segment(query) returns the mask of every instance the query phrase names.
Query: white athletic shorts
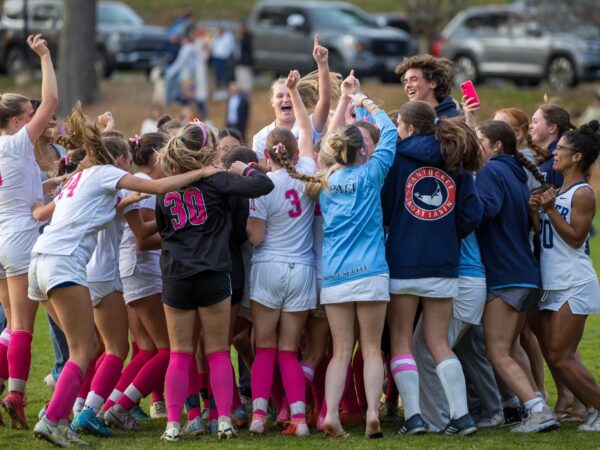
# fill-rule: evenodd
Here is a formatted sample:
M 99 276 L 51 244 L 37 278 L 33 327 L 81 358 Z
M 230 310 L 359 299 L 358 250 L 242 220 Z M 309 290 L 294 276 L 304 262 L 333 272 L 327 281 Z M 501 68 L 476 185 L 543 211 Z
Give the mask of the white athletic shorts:
M 72 283 L 87 287 L 87 278 L 85 257 L 76 249 L 74 253 L 68 256 L 63 255 L 33 254 L 29 268 L 28 281 L 29 282 L 28 293 L 29 298 L 36 301 L 44 301 L 48 299 L 48 292 L 55 287 L 64 283 Z
M 320 303 L 324 305 L 352 302 L 377 301 L 389 301 L 389 273 L 360 278 L 332 286 L 322 288 L 320 294 Z
M 120 278 L 116 277 L 115 279 L 110 281 L 92 282 L 88 282 L 92 302 L 92 306 L 95 307 L 99 305 L 102 299 L 113 292 L 123 292 L 123 287 Z
M 20 232 L 4 234 L 0 234 L 0 279 L 21 275 L 28 272 L 31 260 L 31 251 L 39 235 L 39 231 L 37 227 L 30 230 Z
M 544 292 L 538 306 L 540 310 L 558 311 L 567 301 L 573 314 L 578 315 L 588 315 L 600 312 L 600 286 L 597 279 L 585 284 L 561 290 L 548 290 Z
M 128 304 L 134 301 L 157 294 L 162 294 L 162 280 L 161 275 L 142 272 L 136 267 L 132 275 L 121 278 L 125 303 Z
M 250 299 L 272 309 L 279 309 L 285 312 L 296 312 L 310 310 L 316 308 L 316 283 L 314 267 L 308 264 L 273 262 L 260 262 L 252 264 L 250 276 Z
M 481 318 L 485 307 L 487 295 L 487 287 L 485 278 L 473 277 L 459 277 L 459 283 L 458 295 L 452 299 L 453 311 L 453 317 L 467 323 L 477 325 L 481 323 Z
M 435 298 L 453 298 L 457 296 L 459 292 L 458 283 L 458 278 L 446 278 L 433 277 L 429 278 L 403 279 L 390 279 L 389 288 L 390 293 L 395 294 L 399 294 L 412 295 L 420 297 Z

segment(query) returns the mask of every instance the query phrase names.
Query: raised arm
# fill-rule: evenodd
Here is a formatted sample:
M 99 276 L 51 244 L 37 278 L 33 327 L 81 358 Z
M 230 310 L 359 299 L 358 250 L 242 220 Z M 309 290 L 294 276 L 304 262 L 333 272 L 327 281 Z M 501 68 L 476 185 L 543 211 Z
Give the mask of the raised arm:
M 156 180 L 148 180 L 128 174 L 122 177 L 117 184 L 117 189 L 126 189 L 132 191 L 154 194 L 164 194 L 170 192 L 175 191 L 200 179 L 209 177 L 224 170 L 213 166 L 206 167 L 181 174 L 171 176 Z
M 356 94 L 360 89 L 360 83 L 358 79 L 354 77 L 354 70 L 352 70 L 347 78 L 342 81 L 341 88 L 341 95 L 337 106 L 328 128 L 328 133 L 334 132 L 345 125 L 345 114 L 352 99 L 352 95 Z
M 318 39 L 318 34 L 315 34 L 313 53 L 314 58 L 317 63 L 319 77 L 319 98 L 313 113 L 313 123 L 316 130 L 320 133 L 323 131 L 328 118 L 329 112 L 331 105 L 331 82 L 328 61 L 328 49 L 320 45 Z
M 309 115 L 301 99 L 297 86 L 300 76 L 298 70 L 291 70 L 286 81 L 286 86 L 289 90 L 293 109 L 296 120 L 299 126 L 299 131 L 298 146 L 301 156 L 313 157 L 312 132 Z
M 40 58 L 42 78 L 42 83 L 41 102 L 36 112 L 31 120 L 26 126 L 28 135 L 31 142 L 35 142 L 42 134 L 45 130 L 55 111 L 58 101 L 58 90 L 56 77 L 50 53 L 47 46 L 47 42 L 39 34 L 35 36 L 31 35 L 26 39 L 29 46 Z

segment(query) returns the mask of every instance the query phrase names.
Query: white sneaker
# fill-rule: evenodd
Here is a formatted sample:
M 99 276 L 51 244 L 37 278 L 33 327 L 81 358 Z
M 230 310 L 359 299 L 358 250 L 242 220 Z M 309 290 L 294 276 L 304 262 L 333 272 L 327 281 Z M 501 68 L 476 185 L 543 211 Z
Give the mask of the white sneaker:
M 205 426 L 204 422 L 200 416 L 199 416 L 194 419 L 190 421 L 188 421 L 184 427 L 182 434 L 186 436 L 190 436 L 194 437 L 199 436 L 205 434 Z
M 497 427 L 504 424 L 504 415 L 501 411 L 492 416 L 481 419 L 476 423 L 476 428 L 490 428 Z
M 152 419 L 165 418 L 167 417 L 167 414 L 165 402 L 161 401 L 158 401 L 151 404 L 150 409 L 150 416 Z
M 595 408 L 591 407 L 587 409 L 583 423 L 583 424 L 578 427 L 578 431 L 600 431 L 600 420 L 598 420 L 599 416 L 598 412 Z
M 521 433 L 540 432 L 550 431 L 559 428 L 560 425 L 553 410 L 546 406 L 544 406 L 543 410 L 539 412 L 533 412 L 529 411 L 521 424 L 511 428 L 511 432 Z
M 165 431 L 160 439 L 164 442 L 178 442 L 181 434 L 181 430 L 180 423 L 174 422 L 168 422 Z
M 44 377 L 43 381 L 46 386 L 52 391 L 54 391 L 56 385 L 56 381 L 52 375 L 53 374 L 48 374 L 48 375 Z
M 57 425 L 51 425 L 43 419 L 38 421 L 34 428 L 33 433 L 36 438 L 45 440 L 50 443 L 58 447 L 69 448 L 73 446 L 67 438 L 66 434 L 61 431 Z
M 237 438 L 237 433 L 233 425 L 230 417 L 222 416 L 218 418 L 218 440 Z
M 89 445 L 87 441 L 82 440 L 79 436 L 70 426 L 68 420 L 64 419 L 59 422 L 58 427 L 59 431 L 64 434 L 69 442 L 78 445 L 85 446 Z

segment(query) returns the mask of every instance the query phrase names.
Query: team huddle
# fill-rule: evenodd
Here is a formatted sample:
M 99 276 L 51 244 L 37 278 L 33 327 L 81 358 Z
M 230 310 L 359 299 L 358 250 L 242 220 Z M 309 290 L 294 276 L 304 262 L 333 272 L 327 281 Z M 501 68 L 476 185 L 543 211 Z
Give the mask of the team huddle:
M 198 119 L 187 123 L 162 117 L 157 131 L 128 138 L 115 129 L 115 120 L 108 112 L 92 122 L 77 104 L 67 119 L 60 152 L 49 146 L 51 164 L 43 158 L 48 129 L 56 126 L 57 85 L 51 57 L 42 36 L 30 36 L 27 43 L 40 58 L 42 75 L 41 102 L 33 102 L 18 93 L 0 95 L 0 299 L 8 321 L 0 336 L 0 389 L 8 391 L 1 404 L 15 428 L 27 429 L 25 390 L 30 370 L 33 326 L 40 302 L 66 338 L 69 356 L 55 383 L 52 397 L 40 413 L 33 435 L 62 448 L 85 444 L 79 433 L 113 437 L 110 426 L 133 432 L 143 430 L 140 400 L 152 395 L 151 417 L 167 417 L 163 442 L 215 432 L 220 439 L 234 438 L 241 427 L 256 435 L 266 434 L 271 414 L 286 436 L 308 436 L 312 427 L 332 438 L 348 437 L 343 425 L 364 425 L 366 438 L 381 438 L 380 409 L 385 406 L 385 419 L 398 420 L 403 436 L 434 432 L 449 435 L 471 435 L 479 429 L 515 424 L 510 431 L 524 433 L 554 430 L 565 417 L 582 421 L 579 430 L 600 431 L 600 388 L 577 354 L 587 315 L 600 312 L 600 286 L 589 255 L 588 239 L 595 211 L 595 196 L 586 179 L 600 151 L 600 124 L 595 120 L 575 129 L 566 110 L 554 104 L 541 105 L 530 120 L 523 111 L 510 107 L 497 111 L 492 120 L 476 123 L 477 101 L 465 96 L 459 106 L 450 96 L 454 70 L 450 61 L 422 55 L 407 59 L 396 68 L 410 101 L 388 114 L 364 93 L 353 72 L 345 79 L 329 71 L 327 50 L 315 40 L 313 55 L 319 70 L 302 78 L 296 70 L 273 83 L 270 96 L 276 119 L 255 135 L 250 149 L 234 129 L 217 130 Z M 556 406 L 550 409 L 544 384 L 544 363 L 548 364 L 559 392 Z M 243 378 L 248 386 L 251 408 L 240 394 Z M 238 361 L 231 360 L 230 346 L 236 347 Z M 239 389 L 232 363 L 239 365 Z M 400 397 L 405 420 L 397 416 Z

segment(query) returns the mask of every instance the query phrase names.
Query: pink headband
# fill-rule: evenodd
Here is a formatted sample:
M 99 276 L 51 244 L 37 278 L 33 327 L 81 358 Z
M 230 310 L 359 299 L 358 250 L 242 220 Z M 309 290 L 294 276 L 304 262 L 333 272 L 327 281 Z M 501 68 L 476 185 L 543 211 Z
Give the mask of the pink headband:
M 189 124 L 192 124 L 197 126 L 201 129 L 203 137 L 202 143 L 202 147 L 206 146 L 206 142 L 208 137 L 208 130 L 206 124 L 198 119 L 199 118 L 194 118 L 193 121 L 189 122 Z
M 69 164 L 69 160 L 68 155 L 66 155 L 63 157 L 65 166 L 68 166 Z
M 134 137 L 130 138 L 129 139 L 130 142 L 135 142 L 135 145 L 138 146 L 140 146 L 139 145 L 141 138 L 142 137 L 137 134 L 135 134 Z

